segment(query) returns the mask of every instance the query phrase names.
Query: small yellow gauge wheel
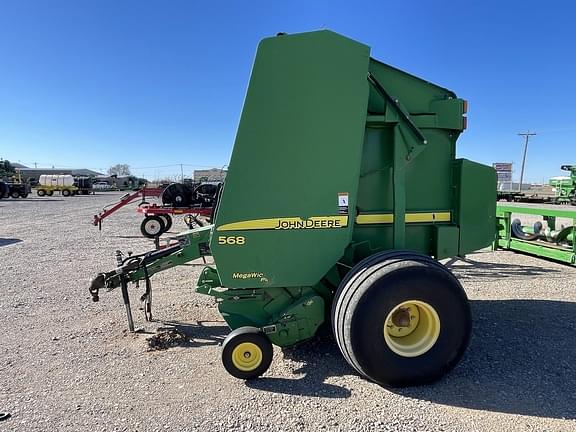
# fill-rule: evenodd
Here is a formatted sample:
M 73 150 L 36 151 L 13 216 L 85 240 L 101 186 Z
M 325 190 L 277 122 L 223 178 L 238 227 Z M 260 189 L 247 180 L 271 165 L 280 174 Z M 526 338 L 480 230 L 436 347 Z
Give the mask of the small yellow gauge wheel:
M 225 368 L 231 375 L 237 378 L 246 380 L 256 378 L 262 375 L 269 367 L 271 363 L 273 355 L 273 350 L 272 345 L 268 338 L 257 328 L 253 327 L 242 327 L 235 330 L 228 335 L 223 343 L 222 352 L 222 361 Z
M 435 309 L 429 304 L 425 302 L 417 300 L 410 300 L 401 303 L 394 307 L 386 318 L 383 331 L 385 342 L 392 351 L 401 356 L 406 357 L 416 357 L 422 355 L 432 348 L 438 339 L 440 332 L 440 319 Z
M 245 372 L 250 372 L 258 368 L 262 362 L 262 351 L 259 346 L 251 342 L 244 342 L 237 345 L 233 350 L 231 356 L 233 365 L 238 369 Z

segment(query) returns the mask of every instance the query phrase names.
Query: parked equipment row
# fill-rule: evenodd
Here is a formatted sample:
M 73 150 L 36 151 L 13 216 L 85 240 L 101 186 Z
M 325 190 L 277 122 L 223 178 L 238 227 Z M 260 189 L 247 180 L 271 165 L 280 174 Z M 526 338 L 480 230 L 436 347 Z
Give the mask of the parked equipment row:
M 10 197 L 15 199 L 18 198 L 25 198 L 29 195 L 30 191 L 30 186 L 26 183 L 8 182 L 0 181 L 0 199 Z

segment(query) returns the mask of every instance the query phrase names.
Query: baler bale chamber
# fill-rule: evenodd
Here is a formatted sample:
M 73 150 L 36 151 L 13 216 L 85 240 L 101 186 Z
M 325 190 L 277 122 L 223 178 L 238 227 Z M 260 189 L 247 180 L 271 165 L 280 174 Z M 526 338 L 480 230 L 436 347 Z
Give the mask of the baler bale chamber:
M 456 139 L 466 126 L 466 103 L 452 92 L 370 58 L 370 48 L 328 30 L 263 39 L 257 52 L 226 179 L 217 207 L 212 227 L 183 233 L 189 258 L 212 254 L 216 265 L 204 268 L 195 290 L 217 297 L 219 310 L 232 331 L 223 344 L 222 359 L 227 370 L 237 378 L 252 379 L 267 371 L 272 358 L 272 343 L 283 348 L 314 337 L 323 325 L 331 325 L 338 345 L 348 363 L 362 375 L 383 385 L 409 385 L 433 381 L 451 369 L 465 352 L 472 324 L 467 298 L 458 280 L 436 260 L 465 254 L 490 245 L 495 237 L 496 176 L 493 169 L 455 156 Z M 150 274 L 168 267 L 148 260 Z M 176 251 L 170 264 L 177 265 L 177 255 Z

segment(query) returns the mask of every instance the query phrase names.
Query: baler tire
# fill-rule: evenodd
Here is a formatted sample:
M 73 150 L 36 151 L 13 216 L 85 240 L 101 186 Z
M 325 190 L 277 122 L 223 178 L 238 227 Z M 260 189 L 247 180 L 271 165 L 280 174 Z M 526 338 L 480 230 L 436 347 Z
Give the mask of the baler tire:
M 42 197 L 46 195 L 46 191 L 42 189 L 38 189 L 37 191 L 37 195 L 40 197 Z
M 71 191 L 67 189 L 63 189 L 61 192 L 62 196 L 67 197 L 71 195 Z
M 140 228 L 142 235 L 148 238 L 153 238 L 161 235 L 165 232 L 165 228 L 164 221 L 158 216 L 146 216 L 141 224 Z M 153 229 L 154 225 L 149 226 L 150 222 L 158 224 L 158 229 L 156 230 Z
M 168 232 L 172 226 L 173 225 L 173 221 L 171 216 L 168 214 L 164 214 L 166 215 L 159 215 L 159 217 L 164 221 L 165 229 L 164 227 L 164 232 Z
M 246 380 L 254 379 L 260 376 L 266 372 L 270 366 L 273 356 L 273 348 L 269 339 L 258 328 L 246 326 L 237 329 L 228 334 L 223 343 L 221 357 L 223 365 L 227 372 L 236 378 Z
M 426 256 L 408 252 L 390 252 L 371 257 L 353 268 L 342 282 L 335 296 L 332 313 L 333 326 L 337 343 L 345 358 L 361 375 L 384 386 L 403 386 L 430 383 L 440 378 L 457 364 L 467 348 L 471 331 L 471 317 L 469 305 L 465 293 L 457 279 L 445 267 Z M 414 319 L 411 311 L 414 306 L 417 311 L 416 324 L 400 325 L 391 324 L 395 313 L 408 311 L 410 320 Z M 398 332 L 399 327 L 406 327 L 409 339 L 393 336 L 392 331 Z
M 48 190 L 47 192 L 46 190 L 46 195 L 49 196 L 53 196 L 53 192 L 52 190 Z
M 339 287 L 335 293 L 332 305 L 331 318 L 336 342 L 340 345 L 340 341 L 342 337 L 342 330 L 335 326 L 337 310 L 343 307 L 348 303 L 353 292 L 344 288 L 348 285 L 352 283 L 367 270 L 380 263 L 390 260 L 402 260 L 417 257 L 418 260 L 427 262 L 440 268 L 445 269 L 445 267 L 430 257 L 422 254 L 416 254 L 412 251 L 402 250 L 394 250 L 374 254 L 357 263 L 345 276 L 340 283 Z M 343 351 L 344 358 L 351 364 L 351 359 L 347 357 L 347 353 Z

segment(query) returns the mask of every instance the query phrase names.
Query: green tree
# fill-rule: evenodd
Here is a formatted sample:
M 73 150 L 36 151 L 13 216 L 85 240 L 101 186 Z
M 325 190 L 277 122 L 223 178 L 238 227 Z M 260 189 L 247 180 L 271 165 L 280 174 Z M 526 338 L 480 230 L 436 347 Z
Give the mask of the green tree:
M 0 160 L 0 178 L 7 177 L 9 177 L 15 175 L 15 170 L 11 163 L 7 160 Z

